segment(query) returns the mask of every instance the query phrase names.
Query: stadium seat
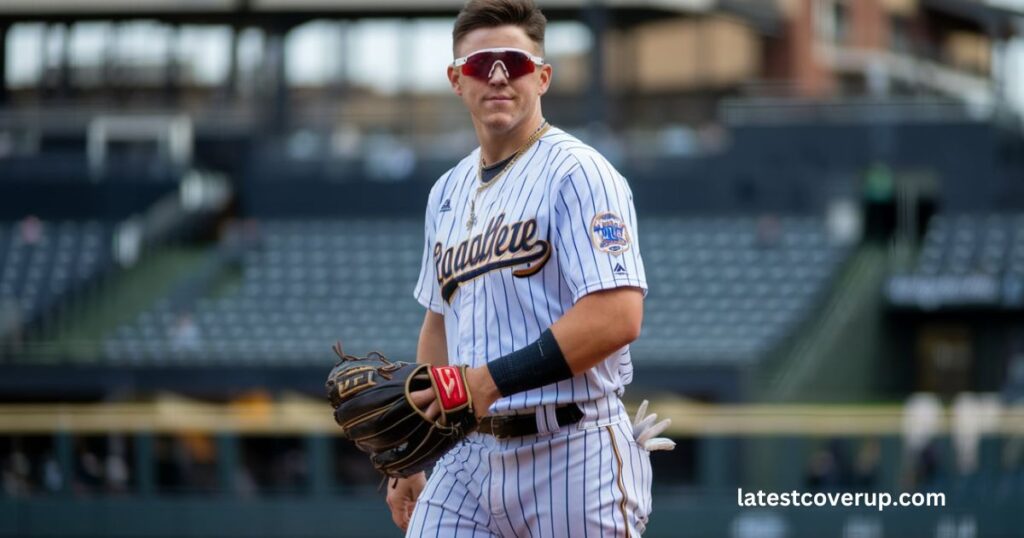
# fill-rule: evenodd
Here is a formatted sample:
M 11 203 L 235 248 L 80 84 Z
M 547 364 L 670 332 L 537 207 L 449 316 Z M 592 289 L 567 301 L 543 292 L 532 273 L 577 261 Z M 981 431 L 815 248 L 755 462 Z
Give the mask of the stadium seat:
M 347 352 L 361 354 L 377 349 L 406 360 L 413 358 L 424 309 L 410 296 L 422 257 L 422 224 L 409 218 L 396 221 L 297 219 L 262 222 L 260 241 L 241 254 L 242 281 L 233 294 L 196 299 L 189 314 L 200 341 L 185 350 L 175 346 L 175 335 L 182 313 L 171 308 L 167 300 L 111 334 L 104 351 L 112 361 L 123 362 L 161 354 L 165 362 L 230 361 L 257 364 L 310 364 L 331 360 L 329 345 L 340 338 Z M 647 274 L 652 293 L 647 297 L 644 336 L 632 346 L 637 361 L 718 362 L 750 363 L 771 350 L 812 311 L 848 254 L 848 248 L 829 245 L 822 220 L 807 218 L 783 218 L 777 241 L 766 243 L 758 238 L 758 221 L 752 217 L 657 218 L 640 221 Z M 162 341 L 162 346 L 139 351 L 137 341 Z

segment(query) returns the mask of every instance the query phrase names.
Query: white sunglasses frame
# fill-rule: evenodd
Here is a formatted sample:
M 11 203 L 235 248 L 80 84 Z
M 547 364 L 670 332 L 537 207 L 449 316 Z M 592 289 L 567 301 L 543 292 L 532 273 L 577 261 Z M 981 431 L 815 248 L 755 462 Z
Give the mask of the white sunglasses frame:
M 497 48 L 491 48 L 481 49 L 462 57 L 455 59 L 451 65 L 455 68 L 459 68 L 466 64 L 469 58 L 477 54 L 484 53 L 517 52 L 525 55 L 538 67 L 542 67 L 545 63 L 543 58 L 534 55 L 523 49 L 508 47 L 499 47 Z M 487 78 L 490 78 L 493 74 L 493 68 L 500 62 L 506 74 L 508 74 L 508 69 L 501 60 L 496 60 L 492 66 Z

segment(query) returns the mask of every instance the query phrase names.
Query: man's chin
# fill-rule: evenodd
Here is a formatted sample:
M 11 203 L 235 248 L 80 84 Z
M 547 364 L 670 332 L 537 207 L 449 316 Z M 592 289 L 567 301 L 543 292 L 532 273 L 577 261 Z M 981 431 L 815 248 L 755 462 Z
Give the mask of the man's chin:
M 515 118 L 512 114 L 498 113 L 492 113 L 481 118 L 481 122 L 488 130 L 496 132 L 502 132 L 511 130 L 515 124 Z

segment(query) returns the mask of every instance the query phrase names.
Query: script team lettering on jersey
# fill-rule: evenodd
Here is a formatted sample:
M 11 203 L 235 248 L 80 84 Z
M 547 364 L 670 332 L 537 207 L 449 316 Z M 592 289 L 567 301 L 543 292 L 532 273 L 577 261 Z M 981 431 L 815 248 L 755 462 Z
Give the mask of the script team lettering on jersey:
M 525 264 L 533 264 L 526 268 L 513 271 L 512 275 L 521 278 L 531 276 L 543 268 L 551 253 L 551 247 L 547 240 L 537 239 L 537 223 L 535 218 L 506 224 L 503 212 L 490 220 L 484 232 L 462 241 L 455 246 L 447 246 L 439 241 L 434 245 L 433 254 L 438 284 L 445 301 L 449 301 L 459 285 L 494 270 Z

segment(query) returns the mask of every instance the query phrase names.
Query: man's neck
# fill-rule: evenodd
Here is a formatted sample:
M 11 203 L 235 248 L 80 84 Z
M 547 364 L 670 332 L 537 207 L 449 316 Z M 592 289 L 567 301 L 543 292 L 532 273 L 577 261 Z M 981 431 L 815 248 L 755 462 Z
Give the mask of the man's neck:
M 511 131 L 499 133 L 495 133 L 482 127 L 477 130 L 481 148 L 481 154 L 484 165 L 491 165 L 509 157 L 523 146 L 541 125 L 543 121 L 542 117 L 539 115 L 522 122 Z

